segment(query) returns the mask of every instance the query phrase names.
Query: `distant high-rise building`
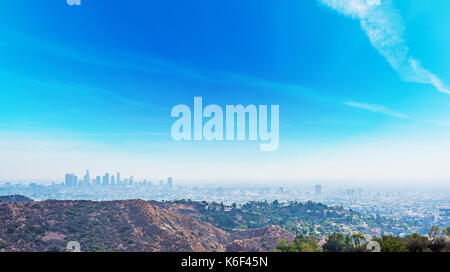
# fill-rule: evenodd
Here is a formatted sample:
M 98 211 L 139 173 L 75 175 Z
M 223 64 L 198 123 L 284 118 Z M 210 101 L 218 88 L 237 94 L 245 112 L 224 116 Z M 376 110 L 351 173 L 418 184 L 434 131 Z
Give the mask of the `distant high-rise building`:
M 65 173 L 65 186 L 69 187 L 72 186 L 76 186 L 76 181 L 75 177 L 77 177 L 73 174 L 71 174 L 67 173 L 66 175 Z
M 65 186 L 71 186 L 71 174 L 66 173 L 65 176 Z
M 121 183 L 120 172 L 117 172 L 116 179 L 117 186 L 118 185 L 122 184 Z
M 321 195 L 322 191 L 322 186 L 320 185 L 315 185 L 315 194 L 317 195 Z
M 161 186 L 164 184 L 163 180 L 160 180 L 159 182 L 159 186 L 160 184 Z
M 133 182 L 133 176 L 131 176 L 129 180 L 129 185 L 133 185 L 134 180 Z
M 101 178 L 102 177 L 98 176 L 97 175 L 95 184 L 97 185 L 101 185 Z
M 113 186 L 115 185 L 115 177 L 113 174 L 111 177 L 110 185 Z
M 71 186 L 78 186 L 79 184 L 78 183 L 78 179 L 76 175 L 73 175 L 72 183 L 73 185 Z
M 86 170 L 86 173 L 84 177 L 83 184 L 86 185 L 90 185 L 90 177 L 89 170 Z
M 168 186 L 171 187 L 173 186 L 173 178 L 172 177 L 168 177 Z
M 109 184 L 109 173 L 107 173 L 103 176 L 103 180 L 102 182 L 103 186 L 108 186 Z

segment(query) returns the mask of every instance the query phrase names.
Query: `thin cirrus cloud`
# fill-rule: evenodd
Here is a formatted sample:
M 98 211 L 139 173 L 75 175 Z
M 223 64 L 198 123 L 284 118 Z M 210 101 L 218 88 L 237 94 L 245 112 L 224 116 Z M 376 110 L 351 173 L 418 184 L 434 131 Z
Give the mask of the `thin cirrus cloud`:
M 81 0 L 66 0 L 67 4 L 71 6 L 75 6 L 73 5 L 80 6 L 81 4 Z
M 445 93 L 450 94 L 450 90 L 444 86 L 444 84 L 440 78 L 422 66 L 419 60 L 409 55 L 409 48 L 403 35 L 404 27 L 401 16 L 396 9 L 391 0 L 317 0 L 328 7 L 337 11 L 342 14 L 359 20 L 362 28 L 369 38 L 372 45 L 388 62 L 397 72 L 404 81 L 433 85 L 439 91 Z
M 345 105 L 356 108 L 367 110 L 373 112 L 379 113 L 390 116 L 400 118 L 404 118 L 402 119 L 408 118 L 407 115 L 397 112 L 394 111 L 384 106 L 373 104 L 360 103 L 358 102 L 348 101 L 343 103 L 345 104 Z

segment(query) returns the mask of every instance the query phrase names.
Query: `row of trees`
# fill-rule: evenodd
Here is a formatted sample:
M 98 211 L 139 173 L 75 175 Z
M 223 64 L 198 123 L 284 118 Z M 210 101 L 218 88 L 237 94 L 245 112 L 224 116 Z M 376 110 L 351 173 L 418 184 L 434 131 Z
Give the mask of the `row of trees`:
M 325 234 L 330 234 L 334 231 L 338 231 L 339 227 L 331 224 L 330 222 L 344 222 L 351 224 L 352 217 L 358 215 L 348 211 L 341 207 L 330 207 L 320 203 L 310 202 L 290 202 L 286 204 L 282 204 L 275 200 L 274 202 L 260 201 L 252 201 L 244 204 L 238 207 L 235 203 L 230 206 L 213 202 L 209 204 L 205 202 L 199 203 L 190 203 L 196 206 L 197 210 L 202 214 L 201 219 L 227 231 L 235 231 L 236 229 L 251 228 L 261 228 L 269 225 L 276 225 L 281 226 L 296 234 L 300 234 L 307 235 L 313 232 L 318 231 Z M 321 225 L 319 229 L 314 228 L 315 225 Z M 298 225 L 301 221 L 301 226 Z
M 277 252 L 364 252 L 369 252 L 375 249 L 370 246 L 375 243 L 369 244 L 365 236 L 360 233 L 350 235 L 346 235 L 342 233 L 334 233 L 329 236 L 321 249 L 318 244 L 316 237 L 312 236 L 309 237 L 301 235 L 297 236 L 294 240 L 288 243 L 284 240 L 281 240 L 275 250 Z M 428 235 L 422 236 L 416 233 L 404 237 L 400 237 L 387 235 L 372 239 L 379 244 L 381 252 L 450 252 L 450 226 L 446 228 L 441 232 L 438 227 L 434 226 L 429 231 Z

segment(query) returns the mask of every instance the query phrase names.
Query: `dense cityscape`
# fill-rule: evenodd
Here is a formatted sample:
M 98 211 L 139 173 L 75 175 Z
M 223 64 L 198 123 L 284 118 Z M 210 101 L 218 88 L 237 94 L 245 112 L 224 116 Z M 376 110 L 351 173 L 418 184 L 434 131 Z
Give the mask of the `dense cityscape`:
M 220 204 L 241 208 L 247 203 L 256 202 L 279 202 L 286 206 L 292 202 L 303 202 L 312 201 L 316 203 L 322 203 L 331 207 L 342 207 L 351 213 L 357 213 L 356 217 L 344 220 L 327 220 L 328 228 L 317 226 L 311 226 L 309 231 L 320 234 L 321 230 L 326 232 L 337 231 L 348 234 L 364 231 L 368 234 L 374 236 L 391 234 L 401 236 L 416 232 L 422 234 L 426 234 L 430 227 L 435 225 L 443 228 L 450 224 L 450 201 L 448 189 L 428 189 L 420 190 L 373 188 L 350 188 L 343 186 L 308 185 L 300 186 L 289 185 L 285 186 L 191 185 L 175 185 L 172 177 L 156 182 L 144 179 L 136 180 L 131 176 L 123 179 L 118 171 L 114 176 L 108 173 L 92 178 L 88 169 L 81 180 L 74 174 L 70 173 L 66 174 L 63 182 L 54 182 L 50 185 L 44 185 L 36 183 L 22 184 L 5 181 L 0 183 L 0 195 L 23 195 L 36 200 L 91 200 L 100 201 L 130 199 L 137 199 L 161 201 L 172 201 L 187 200 Z

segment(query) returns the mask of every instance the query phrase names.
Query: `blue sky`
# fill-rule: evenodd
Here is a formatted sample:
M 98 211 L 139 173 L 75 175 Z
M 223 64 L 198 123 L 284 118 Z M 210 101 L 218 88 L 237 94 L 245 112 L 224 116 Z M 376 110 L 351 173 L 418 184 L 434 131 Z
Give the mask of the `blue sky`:
M 449 183 L 450 111 L 450 63 L 449 0 L 414 0 L 382 1 L 372 0 L 256 1 L 100 1 L 82 0 L 80 5 L 69 5 L 64 1 L 30 1 L 0 2 L 0 153 L 0 179 L 29 180 L 62 179 L 64 172 L 82 173 L 88 168 L 95 174 L 120 170 L 126 175 L 152 179 L 173 176 L 182 181 L 283 181 L 298 182 L 310 180 L 382 182 L 404 180 Z M 202 96 L 204 104 L 280 104 L 280 148 L 277 152 L 261 153 L 257 142 L 174 142 L 170 135 L 170 109 L 177 104 L 192 105 L 194 96 Z

